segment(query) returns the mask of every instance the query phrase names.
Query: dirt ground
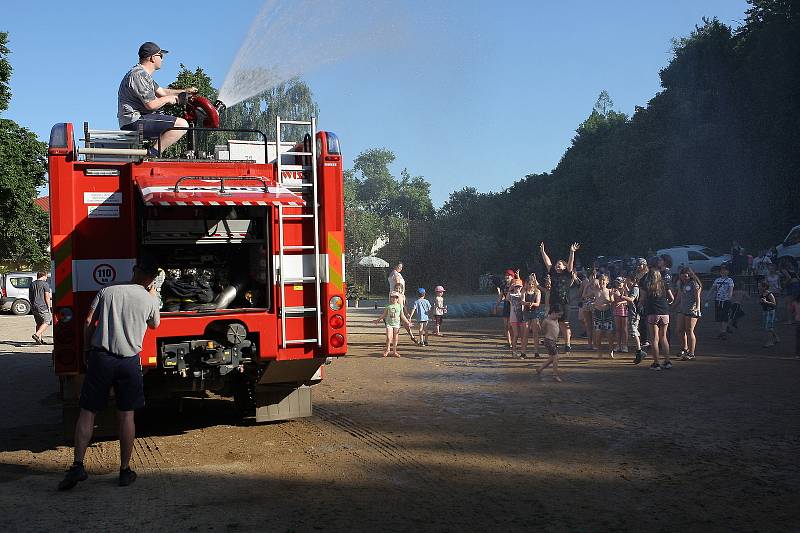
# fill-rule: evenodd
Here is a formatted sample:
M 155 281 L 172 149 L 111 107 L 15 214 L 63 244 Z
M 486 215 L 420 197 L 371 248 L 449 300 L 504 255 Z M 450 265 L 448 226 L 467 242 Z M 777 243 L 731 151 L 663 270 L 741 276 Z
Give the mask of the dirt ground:
M 184 413 L 152 408 L 139 413 L 133 466 L 140 479 L 127 489 L 115 486 L 118 446 L 113 440 L 94 444 L 86 457 L 90 478 L 66 494 L 54 489 L 71 460 L 71 450 L 61 440 L 60 409 L 47 348 L 31 345 L 32 317 L 0 316 L 0 510 L 6 531 L 132 531 L 487 530 L 800 531 L 800 467 L 800 361 L 794 358 L 793 326 L 779 325 L 783 343 L 764 350 L 752 309 L 742 330 L 727 341 L 715 341 L 708 318 L 701 323 L 697 361 L 677 362 L 671 371 L 652 372 L 647 365 L 632 366 L 630 357 L 598 361 L 577 342 L 578 351 L 562 359 L 563 383 L 533 377 L 532 361 L 511 358 L 499 343 L 499 319 L 447 319 L 444 338 L 432 340 L 430 347 L 415 347 L 403 336 L 400 359 L 381 358 L 381 329 L 366 323 L 377 312 L 359 309 L 351 314 L 349 328 L 351 355 L 328 366 L 326 380 L 314 389 L 314 417 L 260 426 L 234 419 L 229 402 L 208 399 L 185 404 Z

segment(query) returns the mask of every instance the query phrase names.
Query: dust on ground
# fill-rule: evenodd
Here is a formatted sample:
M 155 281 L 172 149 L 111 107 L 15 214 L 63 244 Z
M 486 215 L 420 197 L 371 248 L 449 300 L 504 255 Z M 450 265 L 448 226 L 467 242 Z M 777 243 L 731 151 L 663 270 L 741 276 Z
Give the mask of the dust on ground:
M 702 319 L 697 361 L 675 363 L 673 370 L 657 372 L 631 364 L 630 354 L 612 361 L 596 359 L 579 339 L 576 352 L 562 359 L 563 383 L 533 377 L 534 361 L 511 358 L 500 343 L 499 319 L 446 319 L 444 338 L 432 338 L 429 347 L 416 347 L 403 335 L 400 359 L 381 357 L 382 328 L 367 324 L 377 311 L 354 309 L 349 318 L 350 355 L 326 367 L 326 379 L 314 389 L 314 417 L 294 421 L 260 425 L 236 420 L 228 402 L 213 400 L 186 402 L 182 415 L 166 407 L 139 412 L 133 467 L 141 476 L 132 487 L 117 488 L 118 446 L 113 440 L 93 444 L 86 456 L 90 479 L 66 494 L 54 490 L 72 456 L 61 437 L 60 410 L 48 347 L 32 346 L 32 317 L 0 316 L 0 508 L 7 531 L 157 530 L 161 531 L 484 530 L 797 530 L 800 518 L 796 497 L 800 490 L 800 387 L 800 362 L 793 357 L 793 326 L 779 325 L 782 344 L 764 350 L 754 310 L 741 331 L 727 341 L 715 341 L 711 320 Z

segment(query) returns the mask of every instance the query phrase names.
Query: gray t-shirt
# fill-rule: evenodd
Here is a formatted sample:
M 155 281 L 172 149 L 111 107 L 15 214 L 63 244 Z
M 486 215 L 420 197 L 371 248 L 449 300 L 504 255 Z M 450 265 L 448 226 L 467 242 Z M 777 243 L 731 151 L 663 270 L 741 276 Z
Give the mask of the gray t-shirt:
M 159 87 L 152 77 L 142 66 L 137 64 L 125 75 L 120 84 L 118 91 L 118 118 L 120 127 L 136 122 L 142 114 L 147 114 L 153 112 L 146 109 L 144 104 L 157 98 L 155 92 Z
M 32 281 L 29 291 L 29 297 L 31 304 L 33 310 L 39 313 L 49 313 L 50 311 L 45 299 L 45 293 L 51 293 L 51 290 L 46 280 L 37 280 Z
M 128 357 L 137 355 L 141 352 L 143 340 L 148 324 L 158 325 L 160 319 L 158 298 L 150 295 L 145 288 L 137 284 L 122 284 L 103 288 L 98 292 L 91 305 L 98 320 L 98 324 L 91 341 L 92 346 L 104 349 L 119 356 Z

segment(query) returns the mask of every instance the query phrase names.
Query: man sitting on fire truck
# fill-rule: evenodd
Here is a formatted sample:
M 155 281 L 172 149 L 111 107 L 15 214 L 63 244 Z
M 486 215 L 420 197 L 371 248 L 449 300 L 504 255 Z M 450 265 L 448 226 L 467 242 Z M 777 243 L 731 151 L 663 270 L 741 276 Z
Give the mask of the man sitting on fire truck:
M 149 155 L 155 157 L 160 156 L 159 150 L 164 151 L 185 135 L 186 130 L 168 130 L 173 127 L 186 128 L 189 124 L 182 118 L 172 116 L 159 111 L 163 106 L 183 102 L 187 93 L 197 93 L 197 88 L 173 89 L 160 87 L 152 78 L 153 73 L 161 68 L 164 56 L 169 51 L 161 49 L 155 42 L 144 42 L 138 50 L 139 62 L 123 77 L 118 90 L 118 118 L 120 128 L 124 130 L 136 130 L 142 124 L 144 138 L 160 138 L 160 143 L 149 150 Z

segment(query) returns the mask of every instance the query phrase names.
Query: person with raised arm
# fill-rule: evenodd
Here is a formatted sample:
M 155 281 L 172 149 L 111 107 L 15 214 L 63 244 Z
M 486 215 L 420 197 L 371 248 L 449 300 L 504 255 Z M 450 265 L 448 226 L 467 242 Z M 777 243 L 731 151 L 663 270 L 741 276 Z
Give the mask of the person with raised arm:
M 552 286 L 550 292 L 549 305 L 558 305 L 562 312 L 558 319 L 561 334 L 564 338 L 565 344 L 564 349 L 567 354 L 571 351 L 571 332 L 569 319 L 570 289 L 573 282 L 574 262 L 575 252 L 580 248 L 580 244 L 576 242 L 571 245 L 568 260 L 558 259 L 554 265 L 547 253 L 544 242 L 540 242 L 540 249 L 541 257 L 551 279 Z

